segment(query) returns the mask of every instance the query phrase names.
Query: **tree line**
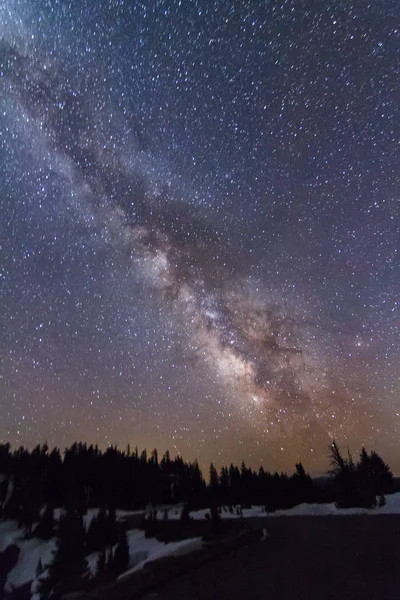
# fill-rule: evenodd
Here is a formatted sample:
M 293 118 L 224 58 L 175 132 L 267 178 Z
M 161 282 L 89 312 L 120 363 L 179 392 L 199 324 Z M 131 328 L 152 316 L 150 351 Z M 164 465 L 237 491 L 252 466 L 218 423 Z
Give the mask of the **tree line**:
M 73 508 L 84 515 L 88 507 L 106 507 L 133 510 L 143 508 L 148 505 L 185 503 L 190 510 L 216 505 L 237 506 L 264 505 L 267 511 L 290 508 L 303 502 L 336 502 L 339 507 L 361 506 L 370 508 L 384 495 L 393 491 L 393 476 L 388 466 L 376 452 L 368 453 L 363 447 L 358 461 L 354 461 L 350 453 L 343 456 L 335 440 L 329 448 L 330 462 L 330 476 L 322 482 L 313 480 L 300 463 L 296 464 L 294 474 L 271 473 L 260 467 L 257 472 L 245 465 L 222 467 L 220 472 L 211 464 L 207 484 L 197 462 L 185 462 L 181 456 L 172 458 L 167 450 L 160 460 L 156 449 L 149 454 L 144 450 L 139 454 L 138 449 L 122 451 L 112 445 L 103 452 L 96 446 L 76 442 L 62 454 L 57 447 L 50 451 L 46 444 L 37 446 L 31 451 L 22 447 L 11 452 L 10 444 L 0 444 L 0 517 L 16 519 L 31 533 L 33 523 L 38 521 L 43 506 Z

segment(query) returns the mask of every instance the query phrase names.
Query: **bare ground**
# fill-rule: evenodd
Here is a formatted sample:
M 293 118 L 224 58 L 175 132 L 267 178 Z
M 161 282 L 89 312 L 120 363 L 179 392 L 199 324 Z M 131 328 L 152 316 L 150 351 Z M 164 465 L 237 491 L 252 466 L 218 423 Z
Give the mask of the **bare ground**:
M 251 520 L 254 527 L 266 526 L 272 537 L 265 541 L 258 541 L 219 557 L 209 563 L 190 569 L 183 575 L 147 594 L 142 598 L 164 600 L 260 600 L 400 600 L 400 516 L 394 515 L 374 516 L 320 517 L 287 517 L 256 519 Z

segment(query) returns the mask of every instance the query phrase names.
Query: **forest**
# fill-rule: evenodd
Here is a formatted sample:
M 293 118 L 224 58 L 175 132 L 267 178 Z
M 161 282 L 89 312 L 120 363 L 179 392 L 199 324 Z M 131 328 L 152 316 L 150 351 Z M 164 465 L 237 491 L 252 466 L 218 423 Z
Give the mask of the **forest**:
M 263 505 L 267 512 L 291 507 L 304 502 L 335 502 L 342 508 L 357 506 L 368 508 L 384 501 L 384 495 L 394 491 L 394 479 L 389 467 L 375 451 L 368 453 L 363 447 L 358 460 L 354 460 L 349 451 L 345 457 L 334 440 L 329 448 L 330 463 L 326 478 L 312 479 L 301 463 L 296 464 L 294 474 L 268 472 L 262 467 L 255 471 L 245 465 L 224 467 L 218 472 L 211 462 L 207 482 L 204 477 L 197 461 L 187 462 L 181 456 L 171 457 L 167 450 L 160 459 L 156 448 L 149 454 L 128 448 L 124 451 L 112 446 L 103 451 L 96 446 L 76 442 L 62 453 L 57 447 L 50 451 L 47 445 L 38 445 L 31 451 L 22 447 L 11 452 L 10 444 L 0 444 L 0 516 L 4 519 L 16 519 L 25 525 L 30 534 L 33 523 L 38 522 L 43 506 L 73 508 L 83 515 L 89 507 L 135 510 L 151 505 L 184 503 L 189 511 L 214 505 L 237 506 Z

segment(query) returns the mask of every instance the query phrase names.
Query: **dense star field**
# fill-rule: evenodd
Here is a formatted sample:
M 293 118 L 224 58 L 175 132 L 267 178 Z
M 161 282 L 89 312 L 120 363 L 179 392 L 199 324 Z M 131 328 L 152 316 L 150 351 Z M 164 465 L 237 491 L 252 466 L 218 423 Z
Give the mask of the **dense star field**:
M 400 472 L 399 299 L 399 96 L 399 4 L 396 0 L 356 1 L 112 0 L 5 0 L 0 3 L 1 319 L 0 441 L 28 445 L 46 441 L 63 447 L 76 440 L 153 448 L 217 464 L 240 461 L 273 469 L 290 469 L 299 458 L 313 474 L 327 470 L 327 444 L 332 437 L 356 450 L 362 443 L 381 452 L 394 471 Z

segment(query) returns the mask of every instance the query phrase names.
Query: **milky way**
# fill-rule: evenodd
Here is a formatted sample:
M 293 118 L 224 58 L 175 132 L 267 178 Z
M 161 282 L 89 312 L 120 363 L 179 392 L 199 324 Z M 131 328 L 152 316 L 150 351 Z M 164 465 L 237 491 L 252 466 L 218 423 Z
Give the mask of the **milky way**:
M 150 2 L 6 0 L 0 4 L 1 187 L 1 359 L 2 363 L 0 440 L 28 446 L 43 440 L 62 446 L 77 440 L 107 444 L 148 446 L 219 464 L 239 460 L 273 469 L 290 469 L 299 458 L 315 474 L 327 468 L 326 447 L 332 436 L 356 449 L 363 443 L 382 452 L 395 470 L 400 468 L 399 303 L 399 113 L 397 100 L 399 41 L 397 2 L 230 2 L 155 0 Z

